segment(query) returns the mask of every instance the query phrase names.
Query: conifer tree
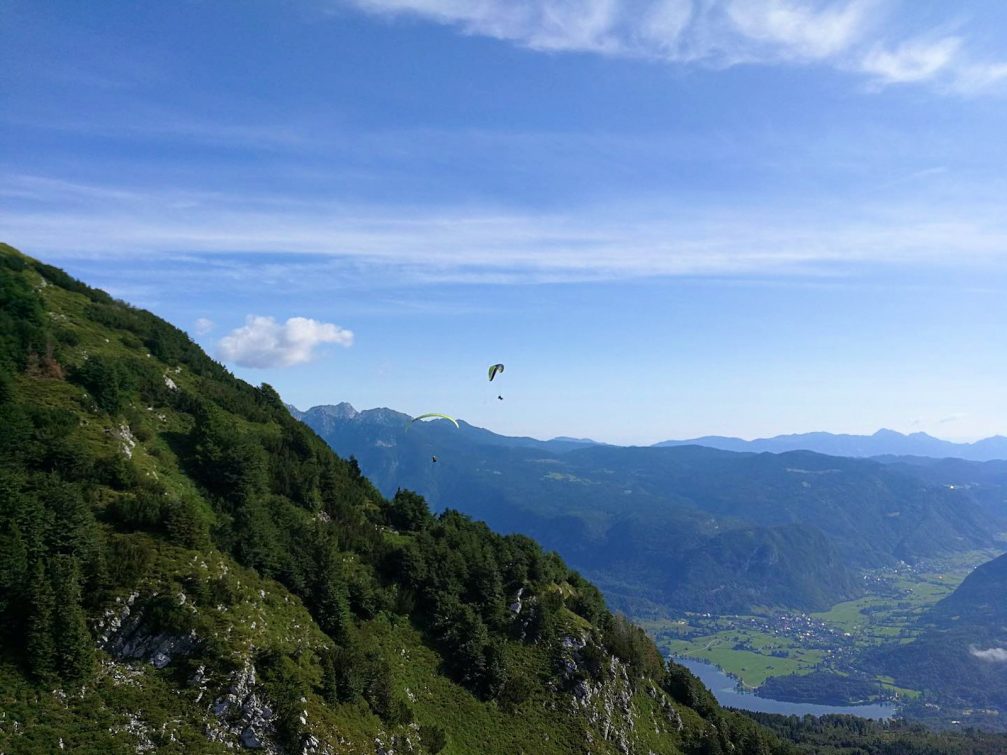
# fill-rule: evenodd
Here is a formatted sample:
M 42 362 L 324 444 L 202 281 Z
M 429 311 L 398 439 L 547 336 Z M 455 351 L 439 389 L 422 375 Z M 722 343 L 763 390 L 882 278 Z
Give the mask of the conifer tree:
M 28 594 L 30 610 L 27 622 L 26 644 L 27 664 L 32 675 L 39 679 L 46 679 L 52 676 L 56 670 L 53 631 L 54 594 L 46 572 L 45 563 L 40 559 L 35 562 Z
M 53 572 L 53 591 L 56 601 L 53 624 L 57 664 L 62 676 L 66 679 L 81 679 L 89 674 L 93 666 L 94 659 L 93 640 L 87 627 L 84 610 L 81 604 L 80 575 L 79 563 L 75 557 L 61 556 L 55 562 Z
M 28 554 L 20 528 L 16 521 L 8 521 L 0 532 L 0 633 L 17 635 L 23 612 L 23 597 L 28 574 Z

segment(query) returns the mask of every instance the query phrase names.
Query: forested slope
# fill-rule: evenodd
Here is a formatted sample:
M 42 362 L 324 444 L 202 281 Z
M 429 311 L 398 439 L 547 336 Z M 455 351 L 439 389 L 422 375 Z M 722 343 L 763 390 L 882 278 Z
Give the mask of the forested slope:
M 595 588 L 525 536 L 502 536 L 452 510 L 434 518 L 421 497 L 405 491 L 387 499 L 285 408 L 274 390 L 238 381 L 173 326 L 3 246 L 0 250 L 0 748 L 4 752 L 222 752 L 241 746 L 276 752 L 535 752 L 766 753 L 789 749 L 745 717 L 721 710 L 699 682 L 679 666 L 667 667 L 642 631 L 610 613 Z

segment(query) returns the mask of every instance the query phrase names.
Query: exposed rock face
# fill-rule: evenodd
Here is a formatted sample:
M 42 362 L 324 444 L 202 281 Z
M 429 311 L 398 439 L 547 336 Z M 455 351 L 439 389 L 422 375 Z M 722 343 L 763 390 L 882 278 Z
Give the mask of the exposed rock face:
M 614 743 L 619 751 L 627 755 L 631 752 L 631 734 L 635 726 L 635 715 L 632 704 L 633 688 L 625 665 L 614 656 L 609 656 L 608 665 L 600 680 L 593 678 L 583 656 L 583 651 L 591 640 L 580 636 L 570 635 L 562 638 L 561 644 L 563 651 L 561 656 L 562 674 L 571 686 L 573 709 L 582 716 L 600 733 L 603 739 Z
M 176 658 L 188 656 L 199 643 L 194 631 L 184 635 L 162 632 L 154 633 L 144 623 L 144 614 L 142 608 L 134 612 L 133 605 L 137 594 L 133 593 L 118 611 L 112 609 L 97 625 L 100 632 L 99 643 L 103 649 L 118 660 L 146 660 L 159 669 L 166 667 Z
M 155 752 L 157 748 L 152 739 L 152 732 L 149 726 L 134 714 L 127 714 L 125 723 L 112 727 L 112 731 L 118 735 L 123 735 L 128 736 L 135 740 L 135 753 Z
M 510 612 L 516 615 L 521 613 L 522 607 L 522 598 L 525 588 L 522 586 L 517 592 L 514 601 L 509 606 Z
M 243 667 L 232 673 L 227 691 L 215 699 L 209 710 L 218 722 L 207 727 L 207 738 L 230 747 L 240 746 L 272 753 L 281 753 L 275 742 L 274 712 L 256 686 L 256 669 L 249 658 Z M 144 660 L 160 670 L 176 659 L 191 654 L 200 642 L 194 632 L 184 635 L 150 631 L 144 620 L 143 604 L 136 604 L 140 593 L 134 592 L 106 611 L 96 626 L 100 646 L 117 660 Z M 197 690 L 196 702 L 203 698 L 209 688 L 206 666 L 200 665 L 189 679 L 189 685 Z M 325 755 L 330 751 L 313 737 L 306 737 L 303 749 L 304 754 Z M 144 741 L 139 723 L 131 721 L 124 729 L 138 738 L 141 745 Z M 181 605 L 187 602 L 183 594 L 177 599 Z M 306 711 L 302 718 L 306 724 Z
M 647 691 L 648 695 L 658 701 L 661 710 L 667 721 L 676 731 L 681 732 L 684 728 L 684 724 L 680 714 L 674 706 L 666 696 L 659 693 L 657 689 L 653 686 L 648 686 Z
M 132 458 L 133 451 L 137 443 L 128 424 L 122 423 L 118 429 L 118 436 L 122 442 L 121 450 L 126 457 L 130 459 Z
M 274 740 L 275 732 L 273 711 L 256 689 L 256 671 L 253 663 L 248 658 L 243 667 L 232 674 L 231 683 L 226 693 L 215 700 L 211 710 L 220 723 L 206 732 L 211 741 L 226 741 L 235 739 L 245 748 L 262 750 L 267 753 L 281 753 Z

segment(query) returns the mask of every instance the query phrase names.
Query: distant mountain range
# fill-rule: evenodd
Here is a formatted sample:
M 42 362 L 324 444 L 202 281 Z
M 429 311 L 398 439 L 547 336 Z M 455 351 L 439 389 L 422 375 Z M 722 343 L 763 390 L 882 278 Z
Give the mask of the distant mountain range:
M 919 459 L 874 460 L 832 457 L 806 451 L 772 454 L 740 453 L 700 447 L 617 447 L 560 438 L 547 441 L 504 436 L 461 422 L 460 429 L 445 421 L 411 424 L 409 415 L 384 408 L 359 412 L 347 403 L 295 412 L 341 455 L 356 457 L 364 473 L 388 496 L 401 486 L 424 494 L 436 509 L 454 507 L 486 521 L 498 531 L 526 533 L 556 551 L 600 585 L 614 605 L 637 615 L 669 608 L 741 613 L 762 606 L 817 610 L 858 594 L 855 569 L 991 546 L 998 531 L 1003 488 L 996 480 L 983 485 L 990 491 L 980 503 L 971 484 L 961 484 L 972 468 L 932 471 Z
M 729 451 L 782 453 L 787 451 L 806 450 L 829 455 L 849 457 L 916 456 L 938 458 L 952 458 L 976 461 L 1007 460 L 1007 437 L 998 435 L 970 443 L 957 443 L 936 438 L 926 433 L 920 432 L 906 435 L 889 429 L 882 429 L 871 435 L 855 435 L 818 432 L 785 435 L 751 440 L 724 436 L 706 436 L 684 440 L 668 440 L 653 445 L 660 447 L 697 445 Z

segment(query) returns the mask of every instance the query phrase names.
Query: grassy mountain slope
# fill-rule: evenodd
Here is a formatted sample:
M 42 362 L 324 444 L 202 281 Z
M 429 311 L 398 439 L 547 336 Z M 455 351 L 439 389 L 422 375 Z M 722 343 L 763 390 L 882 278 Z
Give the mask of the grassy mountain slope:
M 389 500 L 286 410 L 274 390 L 238 381 L 172 326 L 2 245 L 0 252 L 0 673 L 0 750 L 7 752 L 223 752 L 242 746 L 273 752 L 617 753 L 786 752 L 788 748 L 745 717 L 720 709 L 707 691 L 680 666 L 667 667 L 643 632 L 608 612 L 596 588 L 525 536 L 501 536 L 453 511 L 432 517 L 422 497 L 404 491 Z
M 341 454 L 355 456 L 370 478 L 388 494 L 401 485 L 422 492 L 437 506 L 458 506 L 503 531 L 523 531 L 557 551 L 596 582 L 620 607 L 643 614 L 652 606 L 739 613 L 770 605 L 817 611 L 858 594 L 853 570 L 989 545 L 998 527 L 966 492 L 925 482 L 901 469 L 865 460 L 834 458 L 806 452 L 779 454 L 740 454 L 699 447 L 625 448 L 598 445 L 569 448 L 507 446 L 498 441 L 484 443 L 465 422 L 460 432 L 448 423 L 407 427 L 408 417 L 385 409 L 359 412 L 345 405 L 315 408 L 300 415 Z

